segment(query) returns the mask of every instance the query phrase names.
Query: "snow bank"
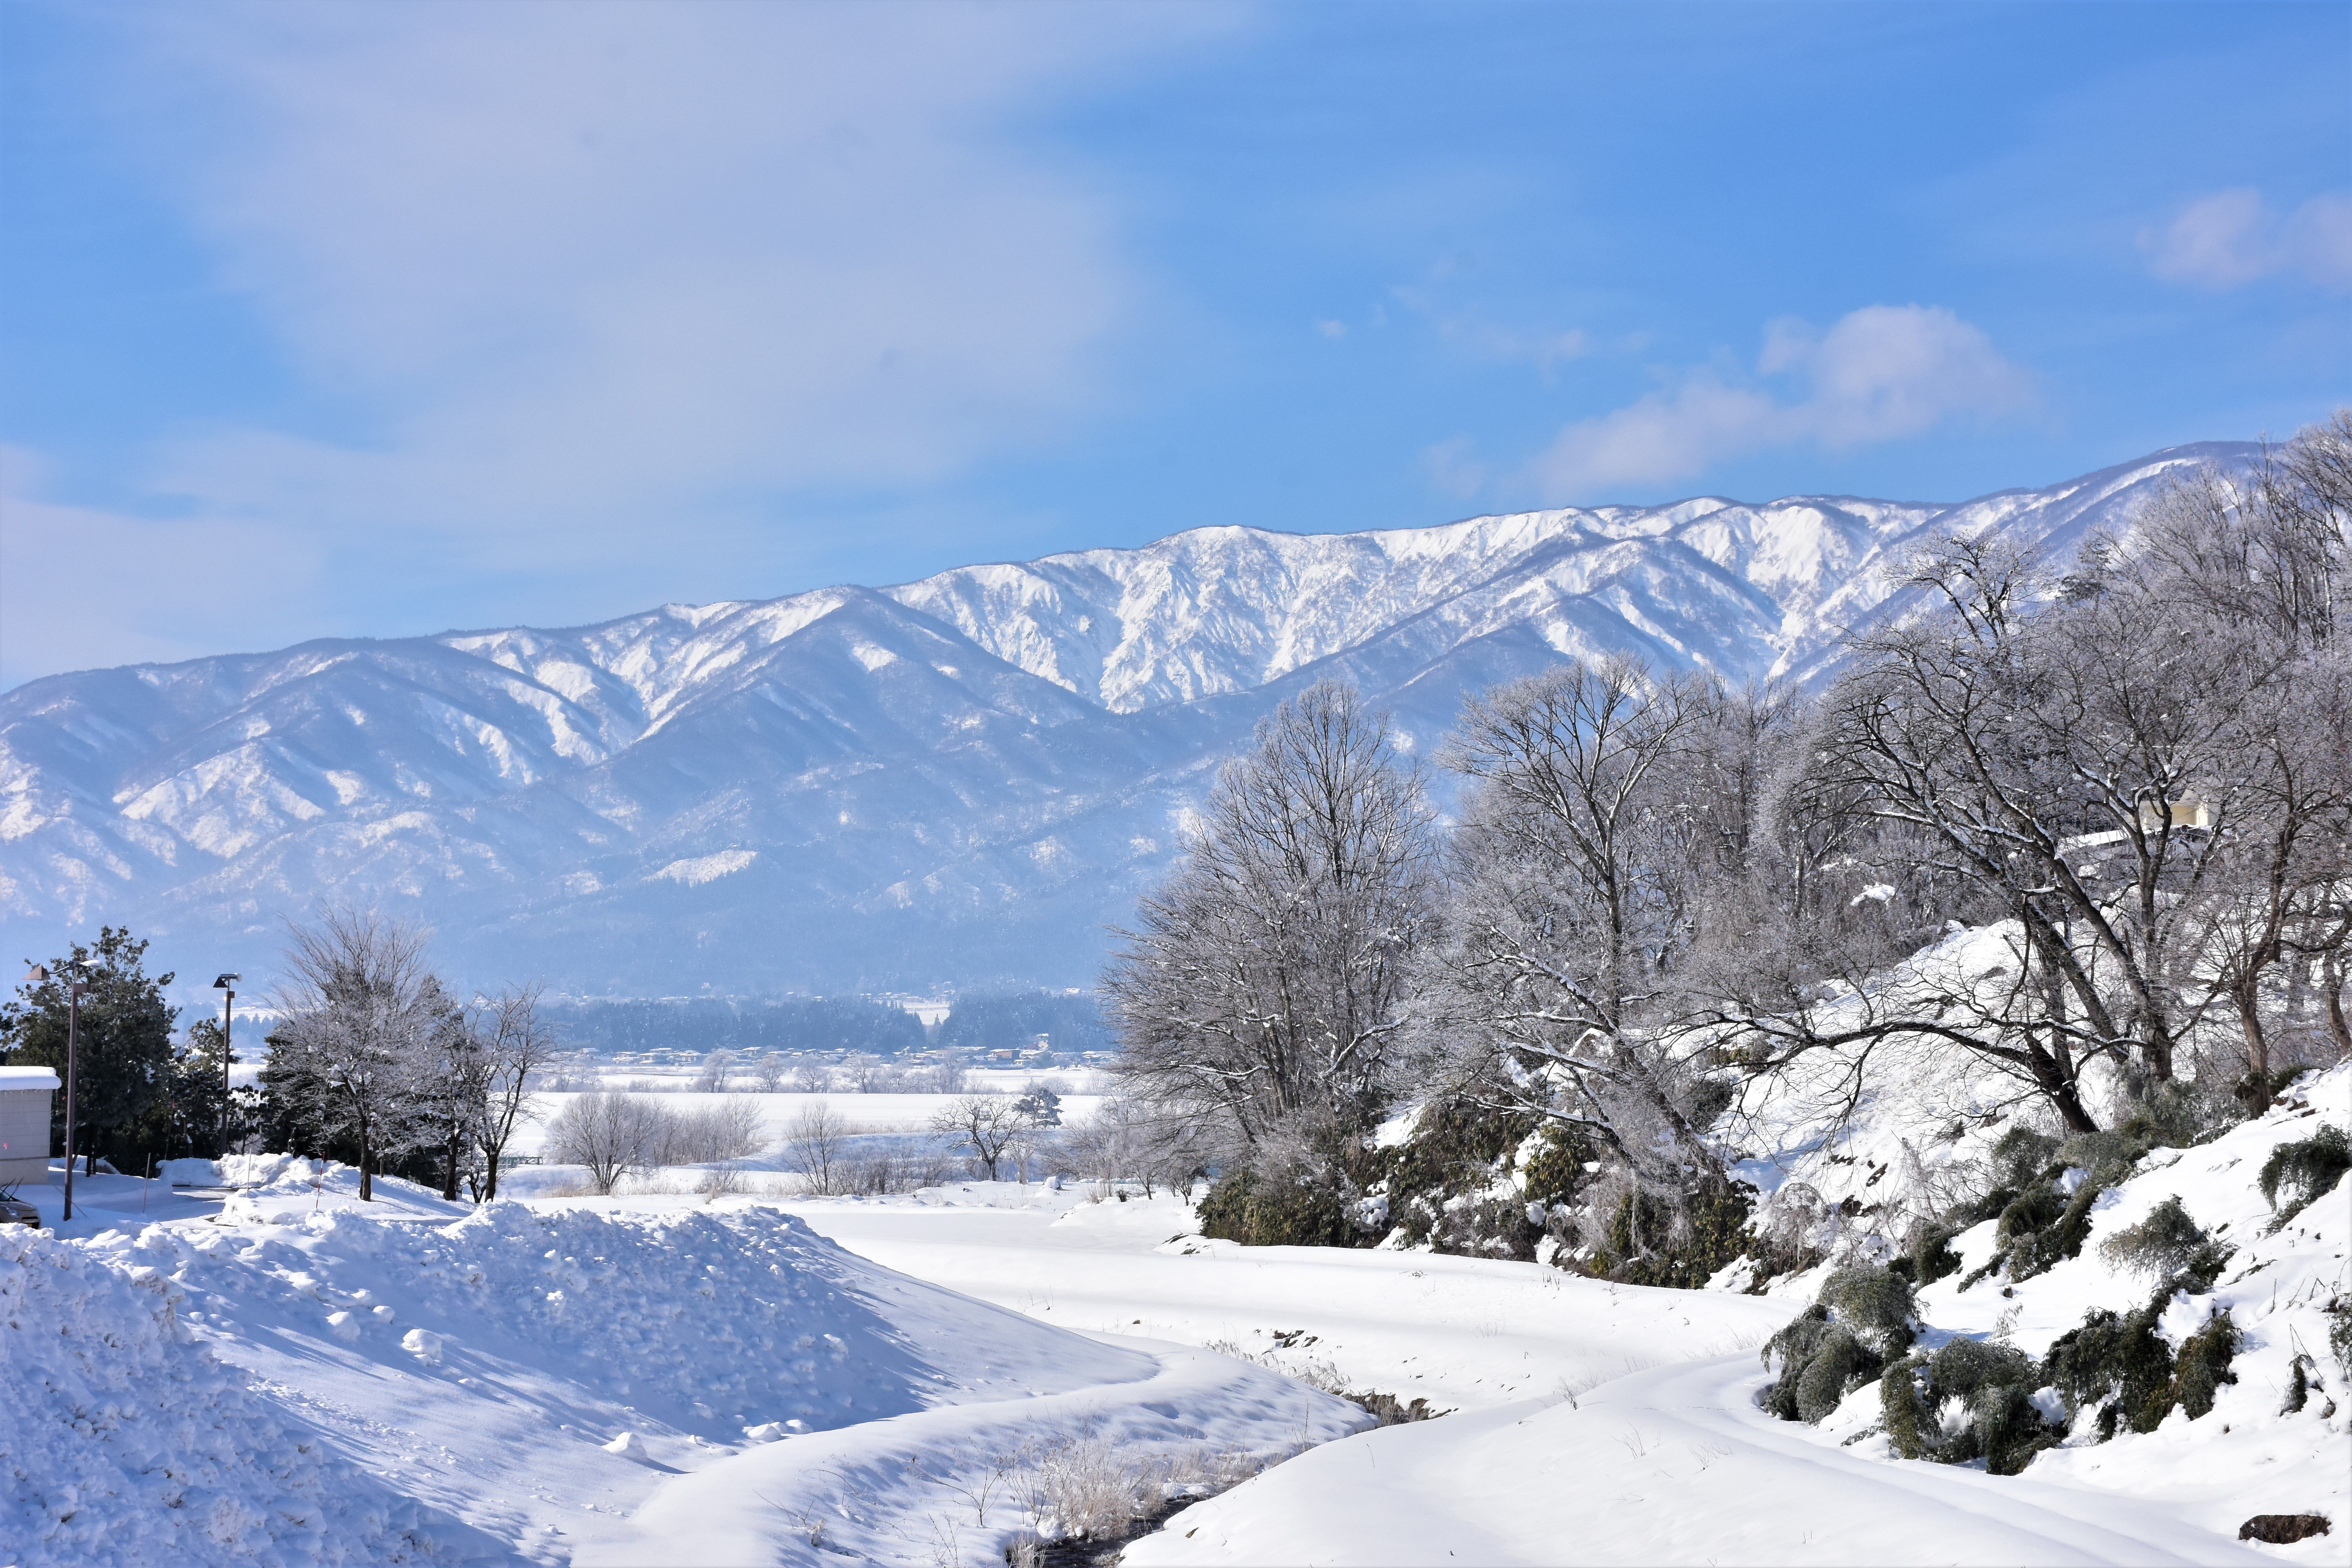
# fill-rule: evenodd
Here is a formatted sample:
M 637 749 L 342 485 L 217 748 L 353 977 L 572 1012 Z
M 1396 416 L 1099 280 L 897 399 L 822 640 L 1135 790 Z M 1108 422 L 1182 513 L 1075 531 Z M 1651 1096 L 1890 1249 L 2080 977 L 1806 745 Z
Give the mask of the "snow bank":
M 1755 1408 L 1756 1359 L 1747 1355 L 1645 1371 L 1549 1408 L 1534 1402 L 1381 1430 L 1304 1455 L 1224 1495 L 1187 1509 L 1121 1555 L 1127 1565 L 1309 1563 L 1381 1568 L 1457 1568 L 1461 1565 L 1696 1563 L 2032 1565 L 2262 1563 L 2264 1553 L 2199 1530 L 2164 1499 L 2118 1499 L 1956 1467 L 1874 1461 L 1843 1449 L 1815 1428 L 1778 1421 Z
M 647 1421 L 712 1440 L 740 1441 L 744 1427 L 794 1419 L 821 1429 L 965 1398 L 996 1398 L 1150 1375 L 1150 1358 L 1080 1340 L 1054 1328 L 887 1273 L 772 1209 L 630 1214 L 572 1208 L 546 1212 L 500 1200 L 450 1226 L 431 1226 L 341 1208 L 275 1224 L 229 1225 L 207 1234 L 161 1225 L 90 1242 L 98 1256 L 161 1276 L 168 1300 L 223 1336 L 226 1355 L 262 1336 L 445 1379 L 512 1383 L 535 1369 L 557 1369 L 572 1390 L 625 1405 Z M 414 1329 L 434 1336 L 430 1363 L 402 1342 Z
M 219 1186 L 260 1187 L 278 1183 L 290 1175 L 306 1176 L 316 1168 L 311 1162 L 298 1155 L 279 1153 L 232 1153 L 219 1160 L 189 1158 L 161 1161 L 155 1174 L 171 1187 Z
M 2147 1302 L 2158 1281 L 2117 1266 L 2099 1245 L 2175 1197 L 2202 1231 L 2236 1248 L 2210 1292 L 2172 1294 L 2157 1327 L 2175 1349 L 2219 1313 L 2229 1313 L 2243 1338 L 2206 1415 L 2175 1408 L 2151 1431 L 2099 1441 L 2093 1411 L 2084 1410 L 2063 1445 L 2037 1453 L 2019 1476 L 1896 1458 L 1879 1425 L 1879 1384 L 1858 1388 L 1819 1427 L 1774 1419 L 1755 1404 L 1769 1379 L 1750 1355 L 1634 1373 L 1559 1404 L 1520 1403 L 1391 1429 L 1318 1450 L 1184 1513 L 1123 1556 L 1127 1563 L 1358 1563 L 1742 1562 L 1747 1563 L 2344 1563 L 2351 1529 L 2352 1373 L 2330 1352 L 2331 1302 L 2352 1300 L 2352 1209 L 2342 1182 L 2280 1227 L 2257 1180 L 2274 1149 L 2352 1122 L 2352 1063 L 2307 1077 L 2265 1114 L 2191 1149 L 2157 1149 L 2097 1199 L 2081 1252 L 2022 1280 L 1995 1270 L 1963 1289 L 1961 1281 L 1997 1257 L 1994 1220 L 1955 1237 L 1961 1270 L 1917 1292 L 1927 1346 L 1960 1337 L 2004 1341 L 2037 1359 L 2095 1307 L 2126 1313 Z M 1938 1083 L 1934 1096 L 1884 1093 L 1847 1141 L 1801 1140 L 1780 1173 L 1814 1179 L 1863 1210 L 1843 1240 L 1856 1253 L 1876 1242 L 1873 1225 L 1902 1218 L 1895 1186 L 1931 1201 L 1940 1173 L 1955 1175 L 1993 1123 L 1964 1122 L 1960 1138 L 1936 1138 L 1966 1083 Z M 2258 1514 L 2326 1515 L 2331 1531 L 2283 1547 L 2240 1543 L 2239 1527 Z M 1564 1538 L 1558 1500 L 1570 1481 L 1581 1498 L 1571 1542 Z M 1784 1283 L 1810 1300 L 1828 1264 Z M 2042 1390 L 2036 1405 L 2058 1413 L 2053 1391 Z
M 174 1321 L 169 1286 L 152 1270 L 121 1271 L 69 1244 L 12 1227 L 0 1231 L 0 1553 L 20 1566 L 100 1562 L 202 1564 L 369 1563 L 469 1560 L 500 1553 L 495 1544 L 331 1456 L 306 1425 L 246 1387 L 246 1381 L 191 1342 Z

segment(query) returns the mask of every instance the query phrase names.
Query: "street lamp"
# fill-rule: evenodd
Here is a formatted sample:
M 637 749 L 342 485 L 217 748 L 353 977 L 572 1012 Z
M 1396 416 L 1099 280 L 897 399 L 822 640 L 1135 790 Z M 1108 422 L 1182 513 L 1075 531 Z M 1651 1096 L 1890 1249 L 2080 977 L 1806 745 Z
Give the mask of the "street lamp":
M 241 980 L 241 974 L 232 973 L 218 975 L 213 986 L 225 992 L 223 1032 L 224 1056 L 224 1100 L 219 1122 L 217 1157 L 224 1160 L 228 1152 L 228 1132 L 231 1106 L 230 1069 L 233 1059 L 231 1038 L 233 1005 L 236 993 L 233 985 Z
M 86 988 L 85 981 L 69 975 L 65 982 L 68 998 L 68 1047 L 67 1069 L 64 1143 L 65 1167 L 63 1219 L 66 1223 L 72 1220 L 75 1149 L 79 999 Z M 46 983 L 51 978 L 46 966 L 35 964 L 28 971 L 27 981 L 35 985 Z

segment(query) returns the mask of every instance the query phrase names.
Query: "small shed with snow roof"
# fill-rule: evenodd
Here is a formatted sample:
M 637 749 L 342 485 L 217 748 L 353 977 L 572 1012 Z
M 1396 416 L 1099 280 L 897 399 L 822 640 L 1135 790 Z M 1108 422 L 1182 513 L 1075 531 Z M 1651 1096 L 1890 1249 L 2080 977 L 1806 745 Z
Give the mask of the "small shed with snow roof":
M 54 1069 L 46 1067 L 0 1067 L 0 1187 L 48 1181 L 53 1094 L 62 1086 Z

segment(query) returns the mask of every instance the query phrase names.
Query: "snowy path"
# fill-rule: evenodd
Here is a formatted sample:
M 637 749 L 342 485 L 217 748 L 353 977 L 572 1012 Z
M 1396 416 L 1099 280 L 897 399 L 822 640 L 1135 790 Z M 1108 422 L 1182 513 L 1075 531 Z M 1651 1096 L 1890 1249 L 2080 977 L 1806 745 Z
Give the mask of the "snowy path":
M 1307 1454 L 1223 1497 L 1195 1506 L 1126 1553 L 1126 1563 L 1379 1565 L 1721 1563 L 1747 1564 L 2149 1564 L 2248 1563 L 2276 1560 L 2214 1534 L 2200 1506 L 2224 1498 L 2185 1496 L 2168 1503 L 2096 1494 L 1963 1468 L 1867 1459 L 1844 1451 L 1815 1429 L 1767 1417 L 1751 1401 L 1762 1379 L 1753 1356 L 1739 1355 L 1633 1373 L 1570 1404 L 1517 1405 L 1367 1434 Z
M 1559 1397 L 1654 1365 L 1753 1349 L 1795 1313 L 1795 1303 L 1733 1295 L 1612 1287 L 1530 1264 L 1421 1254 L 1285 1247 L 1251 1248 L 1169 1237 L 1190 1225 L 1182 1205 L 1167 1201 L 1005 1209 L 812 1203 L 790 1206 L 816 1231 L 885 1266 L 1069 1329 L 1143 1336 L 1192 1344 L 1230 1343 L 1297 1371 L 1325 1362 L 1350 1389 L 1426 1398 L 1438 1410 L 1478 1411 L 1532 1397 Z

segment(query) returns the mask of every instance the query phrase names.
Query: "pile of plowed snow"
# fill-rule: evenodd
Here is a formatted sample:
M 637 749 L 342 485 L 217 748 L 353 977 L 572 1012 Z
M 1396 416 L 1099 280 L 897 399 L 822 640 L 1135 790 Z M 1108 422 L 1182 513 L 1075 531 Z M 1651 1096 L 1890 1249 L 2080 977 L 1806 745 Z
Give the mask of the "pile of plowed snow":
M 100 1257 L 157 1275 L 168 1301 L 222 1341 L 222 1352 L 277 1378 L 278 1358 L 377 1363 L 448 1387 L 530 1394 L 553 1375 L 575 1407 L 585 1394 L 611 1409 L 574 1413 L 618 1431 L 634 1421 L 724 1442 L 740 1442 L 747 1428 L 821 1429 L 945 1404 L 1144 1378 L 1155 1369 L 1149 1357 L 1087 1341 L 881 1270 L 772 1209 L 630 1214 L 576 1209 L 544 1211 L 501 1200 L 446 1226 L 342 1210 L 203 1229 L 152 1225 L 135 1236 L 111 1232 L 88 1244 Z
M 1055 1478 L 1082 1458 L 1120 1476 L 1172 1475 L 1181 1462 L 1246 1469 L 1370 1423 L 1362 1409 L 1261 1367 L 1136 1342 L 1105 1342 L 891 1271 L 772 1208 L 488 1205 L 453 1224 L 397 1207 L 231 1202 L 213 1217 L 109 1230 L 80 1243 L 37 1243 L 87 1287 L 139 1311 L 53 1310 L 32 1335 L 121 1319 L 180 1356 L 224 1413 L 180 1419 L 193 1396 L 125 1359 L 174 1420 L 215 1436 L 145 1427 L 123 1474 L 91 1499 L 80 1448 L 110 1399 L 141 1409 L 121 1381 L 89 1373 L 96 1396 L 18 1400 L 25 1434 L 8 1452 L 28 1520 L 71 1515 L 119 1561 L 210 1561 L 170 1543 L 190 1521 L 221 1518 L 217 1557 L 270 1561 L 274 1531 L 294 1542 L 279 1559 L 396 1561 L 440 1547 L 434 1518 L 509 1561 L 702 1563 L 793 1559 L 820 1513 L 828 1540 L 899 1562 L 908 1553 L 999 1563 L 1016 1530 L 1044 1530 Z M 257 1443 L 247 1468 L 189 1483 L 187 1464 L 229 1461 L 224 1427 Z M 1016 1500 L 1006 1488 L 1012 1464 L 1038 1484 Z
M 467 1560 L 499 1553 L 494 1542 L 386 1488 L 328 1452 L 314 1431 L 246 1387 L 246 1378 L 218 1363 L 175 1323 L 167 1284 L 151 1270 L 120 1272 L 68 1244 L 12 1227 L 0 1231 L 0 1553 L 20 1567 L 72 1563 L 294 1564 Z

